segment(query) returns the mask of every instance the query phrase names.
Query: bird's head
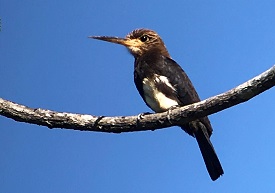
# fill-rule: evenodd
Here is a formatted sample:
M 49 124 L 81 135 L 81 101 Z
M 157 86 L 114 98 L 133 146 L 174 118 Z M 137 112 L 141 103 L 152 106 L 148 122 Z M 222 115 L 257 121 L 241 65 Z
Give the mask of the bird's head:
M 139 57 L 149 52 L 158 52 L 163 55 L 167 57 L 171 57 L 170 56 L 166 48 L 164 43 L 160 37 L 155 31 L 147 29 L 136 29 L 128 34 L 125 38 L 112 37 L 108 36 L 92 36 L 88 37 L 91 38 L 110 42 L 118 44 L 124 45 L 135 58 Z

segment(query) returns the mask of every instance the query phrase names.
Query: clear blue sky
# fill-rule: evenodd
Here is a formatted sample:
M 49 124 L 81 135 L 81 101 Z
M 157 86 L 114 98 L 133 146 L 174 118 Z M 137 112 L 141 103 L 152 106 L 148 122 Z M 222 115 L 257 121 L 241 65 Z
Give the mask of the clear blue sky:
M 275 63 L 275 1 L 269 1 L 149 1 L 139 1 L 133 2 L 125 0 L 117 1 L 28 1 L 0 0 L 1 31 L 0 36 L 0 97 L 35 108 L 42 108 L 65 112 L 112 116 L 121 115 L 134 115 L 149 111 L 136 90 L 133 81 L 133 57 L 121 46 L 89 39 L 88 35 L 105 35 L 124 36 L 134 29 L 143 27 L 156 30 L 162 37 L 171 55 L 185 70 L 192 80 L 202 99 L 224 92 L 242 83 L 268 69 Z M 160 193 L 181 192 L 195 193 L 202 192 L 220 193 L 245 192 L 254 193 L 263 192 L 267 193 L 275 191 L 275 128 L 274 124 L 275 114 L 274 107 L 275 89 L 273 88 L 250 101 L 210 116 L 214 131 L 211 138 L 223 166 L 225 173 L 218 181 L 212 182 L 208 175 L 195 140 L 177 127 L 155 131 L 115 134 L 85 132 L 57 129 L 51 130 L 45 127 L 16 122 L 4 117 L 0 117 L 0 192 L 6 193 L 59 192 L 129 193 L 154 192 Z

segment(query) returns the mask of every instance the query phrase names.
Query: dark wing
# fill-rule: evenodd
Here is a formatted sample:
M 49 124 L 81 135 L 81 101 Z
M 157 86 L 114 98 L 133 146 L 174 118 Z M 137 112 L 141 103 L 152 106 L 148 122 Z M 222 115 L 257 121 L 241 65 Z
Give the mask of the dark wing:
M 173 60 L 169 58 L 163 56 L 163 66 L 160 66 L 160 73 L 165 76 L 169 77 L 169 80 L 173 87 L 175 87 L 175 88 L 177 92 L 177 96 L 182 105 L 182 106 L 194 103 L 200 101 L 200 99 L 194 87 L 189 78 L 182 68 Z
M 188 76 L 182 68 L 173 60 L 169 58 L 165 57 L 163 57 L 164 63 L 163 61 L 164 66 L 162 66 L 162 68 L 166 68 L 166 70 L 162 72 L 169 73 L 165 75 L 171 77 L 170 79 L 169 79 L 172 85 L 176 88 L 178 100 L 182 103 L 182 106 L 201 101 L 193 85 Z M 206 127 L 208 132 L 209 136 L 212 134 L 212 130 L 213 130 L 209 120 L 208 117 L 204 117 L 199 119 Z M 185 131 L 190 134 L 192 135 L 188 129 L 189 125 L 185 125 Z

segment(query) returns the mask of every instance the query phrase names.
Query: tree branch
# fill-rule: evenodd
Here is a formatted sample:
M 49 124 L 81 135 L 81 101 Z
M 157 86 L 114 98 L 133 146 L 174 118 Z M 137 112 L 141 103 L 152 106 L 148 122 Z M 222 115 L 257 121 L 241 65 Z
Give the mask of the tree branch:
M 114 117 L 96 116 L 81 114 L 77 114 L 62 112 L 58 112 L 37 108 L 36 109 L 27 107 L 23 105 L 17 104 L 0 98 L 0 115 L 10 118 L 16 121 L 23 122 L 45 126 L 51 128 L 58 128 L 71 129 L 85 131 L 110 132 L 116 133 L 125 132 L 142 131 L 159 129 L 172 126 L 183 124 L 201 117 L 209 115 L 246 101 L 267 90 L 275 85 L 275 65 L 273 67 L 252 79 L 224 93 L 190 105 L 174 109 L 170 111 L 170 121 L 167 117 L 167 112 L 147 115 L 142 116 L 142 118 L 138 120 L 138 116 L 124 116 Z

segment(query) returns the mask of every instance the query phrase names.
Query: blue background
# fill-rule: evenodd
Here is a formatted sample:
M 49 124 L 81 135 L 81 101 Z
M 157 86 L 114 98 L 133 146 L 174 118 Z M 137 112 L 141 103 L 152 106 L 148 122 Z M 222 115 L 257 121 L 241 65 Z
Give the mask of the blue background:
M 142 112 L 150 111 L 136 91 L 133 81 L 133 57 L 121 46 L 86 38 L 91 35 L 103 35 L 124 36 L 134 29 L 143 27 L 156 30 L 163 39 L 171 55 L 187 72 L 200 95 L 202 99 L 222 93 L 242 83 L 268 69 L 275 63 L 275 1 L 269 1 L 142 1 L 75 1 L 30 1 L 0 0 L 1 31 L 0 36 L 0 97 L 34 108 L 43 108 L 57 111 L 109 116 L 136 115 Z M 274 104 L 275 92 L 274 88 L 245 103 L 210 116 L 214 131 L 211 138 L 226 173 L 214 183 L 209 177 L 195 140 L 177 127 L 155 131 L 114 134 L 55 129 L 51 130 L 45 127 L 16 122 L 4 117 L 0 117 L 0 192 L 6 193 L 27 192 L 105 192 L 133 193 L 148 192 L 197 192 L 227 193 L 238 192 L 275 192 L 275 149 Z

